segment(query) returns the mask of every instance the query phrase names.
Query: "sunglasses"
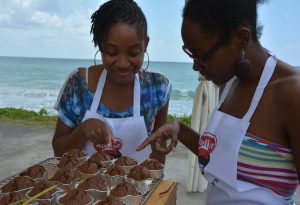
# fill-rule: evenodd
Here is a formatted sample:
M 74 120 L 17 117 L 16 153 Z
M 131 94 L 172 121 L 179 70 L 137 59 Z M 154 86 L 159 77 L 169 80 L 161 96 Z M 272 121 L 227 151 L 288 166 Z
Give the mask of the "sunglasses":
M 183 51 L 191 58 L 196 61 L 198 61 L 202 64 L 205 65 L 205 63 L 208 59 L 212 57 L 212 56 L 222 45 L 222 44 L 218 42 L 219 43 L 217 43 L 210 49 L 206 52 L 201 54 L 194 52 L 190 51 L 187 47 L 186 48 L 184 44 L 182 47 Z

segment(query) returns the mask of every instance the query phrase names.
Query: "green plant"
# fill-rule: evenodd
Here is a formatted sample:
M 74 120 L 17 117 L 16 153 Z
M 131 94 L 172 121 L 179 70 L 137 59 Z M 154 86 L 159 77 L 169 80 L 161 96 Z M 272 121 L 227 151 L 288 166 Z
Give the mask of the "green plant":
M 47 110 L 45 108 L 41 108 L 39 112 L 39 115 L 43 116 L 47 116 L 48 114 Z

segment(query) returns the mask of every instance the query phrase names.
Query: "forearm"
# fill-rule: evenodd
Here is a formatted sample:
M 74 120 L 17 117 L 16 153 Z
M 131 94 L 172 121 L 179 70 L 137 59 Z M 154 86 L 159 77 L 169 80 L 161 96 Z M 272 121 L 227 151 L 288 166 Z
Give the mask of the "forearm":
M 60 157 L 66 152 L 72 149 L 81 149 L 87 141 L 82 131 L 81 126 L 76 127 L 74 130 L 67 134 L 59 136 L 55 136 L 52 142 L 54 153 L 55 156 Z
M 189 127 L 187 126 L 183 123 L 179 121 L 177 122 L 180 124 L 180 128 L 178 136 L 178 140 L 183 144 L 191 151 L 195 154 L 197 155 L 198 153 L 198 149 L 199 133 L 198 133 Z
M 165 154 L 158 153 L 154 151 L 150 154 L 150 156 L 148 157 L 155 159 L 159 161 L 160 163 L 165 164 L 166 156 Z
M 167 102 L 158 113 L 155 119 L 155 122 L 153 132 L 156 131 L 156 130 L 167 122 L 167 117 L 169 102 Z M 151 143 L 152 153 L 150 154 L 150 158 L 153 158 L 158 160 L 162 163 L 165 164 L 166 156 L 167 155 L 157 152 L 155 149 L 154 143 Z M 166 146 L 166 142 L 161 142 L 162 144 Z

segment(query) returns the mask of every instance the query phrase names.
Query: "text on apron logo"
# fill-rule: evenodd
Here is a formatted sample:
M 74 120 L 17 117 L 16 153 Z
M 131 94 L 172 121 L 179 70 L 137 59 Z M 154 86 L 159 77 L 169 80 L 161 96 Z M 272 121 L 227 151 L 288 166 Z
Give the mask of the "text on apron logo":
M 123 141 L 119 138 L 115 138 L 115 140 L 116 142 L 112 144 L 112 146 L 107 145 L 109 144 L 100 144 L 94 145 L 96 150 L 99 151 L 110 150 L 114 149 L 112 150 L 120 150 L 123 146 Z
M 210 153 L 212 153 L 214 150 L 217 144 L 217 140 L 216 136 L 210 133 L 206 133 L 206 132 L 200 137 L 199 142 L 199 151 L 200 149 L 204 149 L 206 150 Z

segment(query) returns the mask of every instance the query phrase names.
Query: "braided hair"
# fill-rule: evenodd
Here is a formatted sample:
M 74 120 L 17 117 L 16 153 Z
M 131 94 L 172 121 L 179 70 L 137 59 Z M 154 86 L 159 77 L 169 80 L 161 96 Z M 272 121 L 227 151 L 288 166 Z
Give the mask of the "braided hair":
M 92 24 L 90 33 L 93 34 L 93 40 L 95 47 L 99 46 L 100 47 L 103 41 L 107 38 L 107 34 L 111 26 L 116 23 L 125 23 L 133 26 L 137 29 L 139 37 L 146 39 L 147 37 L 147 22 L 144 14 L 141 9 L 137 4 L 137 3 L 132 0 L 110 0 L 99 7 L 99 8 L 91 17 L 91 22 Z
M 251 31 L 251 35 L 253 39 L 257 42 L 261 35 L 262 30 L 262 26 L 257 24 L 257 9 L 258 5 L 264 3 L 264 0 L 188 0 L 184 8 L 183 13 L 183 19 L 187 18 L 198 24 L 209 36 L 216 34 L 220 35 L 220 36 L 224 46 L 229 43 L 231 37 L 238 27 L 242 25 L 249 26 Z

